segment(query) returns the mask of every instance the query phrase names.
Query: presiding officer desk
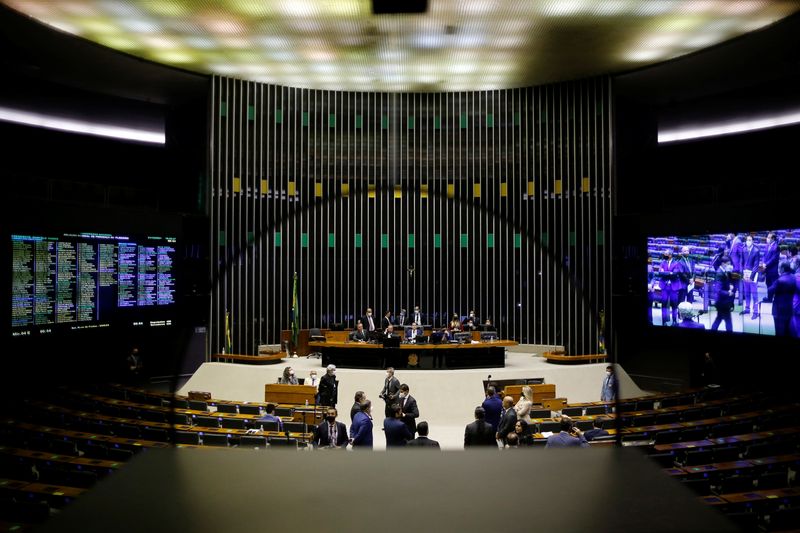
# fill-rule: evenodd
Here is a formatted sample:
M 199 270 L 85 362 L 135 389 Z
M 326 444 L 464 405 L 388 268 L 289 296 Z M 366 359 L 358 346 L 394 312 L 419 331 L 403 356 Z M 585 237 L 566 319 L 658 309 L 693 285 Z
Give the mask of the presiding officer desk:
M 505 348 L 519 344 L 510 340 L 503 340 L 458 344 L 449 343 L 437 344 L 402 344 L 398 347 L 384 347 L 380 344 L 375 344 L 351 341 L 329 340 L 325 342 L 310 342 L 308 346 L 322 354 L 322 366 L 332 364 L 344 368 L 385 368 L 389 366 L 405 369 L 453 369 L 476 368 L 493 368 L 505 366 Z

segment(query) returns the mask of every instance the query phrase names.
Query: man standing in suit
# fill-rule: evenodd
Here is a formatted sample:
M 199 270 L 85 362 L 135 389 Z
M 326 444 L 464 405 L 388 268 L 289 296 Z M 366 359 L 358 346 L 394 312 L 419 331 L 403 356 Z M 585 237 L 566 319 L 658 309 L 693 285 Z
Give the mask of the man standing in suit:
M 476 408 L 474 413 L 475 421 L 467 425 L 465 429 L 464 444 L 464 448 L 479 446 L 491 446 L 497 449 L 497 443 L 495 438 L 496 432 L 492 427 L 485 419 L 485 410 L 480 406 Z
M 776 279 L 770 287 L 770 290 L 774 296 L 772 311 L 775 327 L 775 332 L 776 336 L 797 336 L 798 332 L 793 330 L 792 322 L 794 317 L 794 304 L 795 296 L 800 294 L 800 281 L 792 272 L 791 266 L 789 262 L 782 262 L 779 268 L 780 277 Z
M 416 424 L 416 420 L 419 416 L 418 406 L 416 400 L 409 393 L 409 388 L 407 384 L 401 384 L 399 391 L 399 404 L 403 414 L 402 418 L 413 438 L 414 435 L 417 429 Z
M 486 398 L 481 406 L 484 410 L 485 414 L 485 420 L 492 428 L 493 433 L 497 431 L 498 426 L 503 409 L 502 400 L 496 392 L 495 386 L 488 386 L 486 392 Z
M 692 302 L 693 298 L 689 291 L 689 286 L 693 284 L 694 274 L 694 268 L 690 256 L 690 251 L 688 246 L 682 246 L 680 256 L 678 260 L 679 265 L 678 276 L 681 286 L 678 293 L 678 303 L 686 301 Z
M 722 256 L 717 277 L 717 281 L 719 286 L 715 306 L 717 311 L 717 315 L 710 329 L 716 331 L 724 320 L 726 327 L 726 331 L 732 332 L 733 330 L 731 313 L 734 306 L 735 285 L 732 276 L 733 268 L 729 256 Z
M 392 405 L 396 403 L 398 394 L 400 389 L 400 382 L 394 375 L 394 367 L 388 367 L 386 371 L 386 377 L 384 386 L 378 397 L 385 401 L 385 414 L 387 418 L 393 416 Z
M 560 423 L 560 427 L 561 431 L 557 434 L 553 434 L 547 438 L 546 448 L 557 448 L 578 447 L 587 448 L 589 445 L 581 430 L 574 426 L 571 419 L 564 417 Z
M 402 419 L 403 415 L 402 410 L 399 404 L 394 404 L 392 407 L 393 416 L 389 417 L 384 420 L 384 430 L 387 448 L 405 446 L 407 441 L 412 439 L 413 435 L 409 432 L 408 428 Z
M 503 412 L 500 419 L 496 435 L 496 439 L 502 441 L 503 447 L 506 443 L 506 438 L 509 433 L 514 432 L 517 419 L 516 411 L 514 408 L 514 402 L 513 397 L 509 396 L 503 397 Z
M 780 254 L 779 247 L 776 238 L 775 232 L 769 232 L 766 238 L 766 249 L 762 259 L 763 262 L 761 266 L 764 272 L 766 285 L 768 289 L 767 296 L 762 300 L 764 303 L 773 301 L 773 291 L 771 288 L 779 276 L 779 271 L 778 266 Z
M 416 305 L 412 316 L 412 321 L 422 326 L 424 326 L 424 317 L 420 310 L 420 309 L 419 305 Z
M 613 365 L 608 365 L 606 369 L 606 375 L 603 381 L 603 385 L 601 391 L 601 397 L 600 401 L 605 402 L 613 402 L 616 397 L 617 386 L 616 377 L 614 374 L 614 370 Z
M 740 306 L 743 302 L 743 287 L 742 278 L 744 245 L 740 236 L 731 234 L 731 239 L 729 253 L 733 271 L 734 289 L 734 294 L 738 293 L 738 300 Z
M 436 441 L 428 438 L 429 429 L 428 422 L 422 421 L 417 426 L 418 437 L 406 443 L 406 447 L 426 447 L 440 449 L 440 444 Z
M 758 247 L 754 245 L 752 236 L 747 235 L 745 247 L 742 253 L 743 261 L 742 259 L 743 278 L 744 306 L 740 314 L 745 315 L 749 312 L 752 304 L 752 319 L 758 318 L 757 285 L 760 280 L 761 273 L 759 272 L 760 254 Z
M 384 315 L 381 322 L 381 328 L 385 330 L 389 327 L 393 325 L 392 316 L 392 312 L 387 310 Z
M 677 323 L 677 314 L 678 298 L 681 287 L 681 282 L 679 276 L 680 268 L 680 264 L 672 258 L 672 251 L 668 249 L 664 252 L 664 259 L 660 266 L 659 276 L 661 293 L 662 313 L 662 326 L 667 324 L 671 320 L 672 325 Z
M 376 323 L 374 318 L 372 315 L 372 309 L 367 307 L 365 314 L 361 319 L 361 321 L 368 333 L 376 330 Z
M 354 449 L 357 448 L 372 449 L 373 445 L 373 420 L 371 414 L 371 401 L 367 400 L 360 405 L 360 412 L 356 414 L 351 425 L 350 432 L 350 442 Z
M 318 391 L 319 404 L 332 407 L 335 407 L 338 399 L 338 382 L 335 377 L 336 368 L 334 364 L 329 364 L 326 369 L 326 374 L 320 379 Z
M 335 408 L 328 408 L 326 412 L 325 422 L 319 425 L 314 433 L 312 443 L 315 448 L 327 447 L 334 448 L 346 448 L 348 441 L 348 436 L 345 424 L 336 421 L 337 411 Z
M 363 326 L 363 324 L 360 320 L 356 327 L 356 330 L 352 331 L 349 335 L 350 340 L 354 341 L 363 342 L 367 342 L 367 334 Z

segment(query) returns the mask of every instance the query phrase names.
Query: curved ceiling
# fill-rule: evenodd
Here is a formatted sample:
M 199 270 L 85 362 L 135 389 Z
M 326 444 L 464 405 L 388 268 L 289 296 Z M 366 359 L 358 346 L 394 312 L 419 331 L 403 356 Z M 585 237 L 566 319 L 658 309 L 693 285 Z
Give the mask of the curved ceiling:
M 800 1 L 772 0 L 429 0 L 428 13 L 415 15 L 373 15 L 371 0 L 57 0 L 0 0 L 9 6 L 55 28 L 135 56 L 207 74 L 216 74 L 275 84 L 318 89 L 385 91 L 450 91 L 498 89 L 533 85 L 632 69 L 684 55 L 768 25 L 800 10 Z

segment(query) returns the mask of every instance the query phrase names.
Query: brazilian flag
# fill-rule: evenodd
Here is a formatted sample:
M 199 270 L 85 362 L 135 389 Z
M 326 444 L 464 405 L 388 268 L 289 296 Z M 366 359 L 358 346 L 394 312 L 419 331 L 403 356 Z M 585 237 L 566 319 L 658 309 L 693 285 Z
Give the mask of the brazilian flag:
M 295 271 L 293 279 L 292 300 L 292 304 L 290 316 L 293 349 L 294 347 L 295 351 L 298 344 L 299 331 L 300 329 L 299 322 L 299 308 L 297 292 L 298 277 Z

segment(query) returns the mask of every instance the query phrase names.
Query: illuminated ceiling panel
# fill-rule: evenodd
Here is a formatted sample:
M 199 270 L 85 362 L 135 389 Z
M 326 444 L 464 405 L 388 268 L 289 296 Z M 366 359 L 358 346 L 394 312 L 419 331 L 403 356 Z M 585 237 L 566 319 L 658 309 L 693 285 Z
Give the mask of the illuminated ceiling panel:
M 520 87 L 631 69 L 684 55 L 768 25 L 800 10 L 799 0 L 429 0 L 429 12 L 422 15 L 372 15 L 370 0 L 218 0 L 213 2 L 185 0 L 0 0 L 9 6 L 55 28 L 143 58 L 199 72 L 315 89 L 387 91 L 450 91 Z

